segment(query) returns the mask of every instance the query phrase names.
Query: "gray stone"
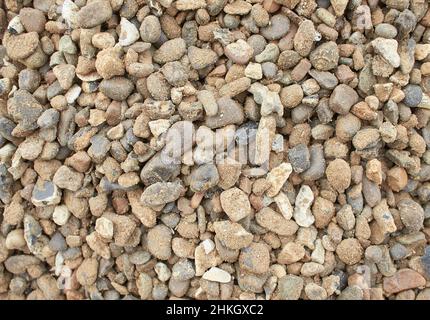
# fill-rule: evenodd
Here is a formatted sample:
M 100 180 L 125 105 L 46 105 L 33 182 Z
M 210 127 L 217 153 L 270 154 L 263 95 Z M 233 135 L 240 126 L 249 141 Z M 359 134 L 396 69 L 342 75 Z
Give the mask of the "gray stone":
M 268 26 L 260 29 L 261 35 L 262 35 L 268 40 L 276 40 L 281 38 L 286 35 L 290 27 L 290 22 L 288 18 L 284 15 L 282 14 L 278 14 L 271 17 L 270 22 Z
M 304 144 L 299 144 L 288 150 L 288 158 L 295 172 L 300 173 L 309 169 L 310 165 L 310 154 L 308 149 L 306 145 Z
M 424 270 L 429 278 L 430 276 L 430 246 L 428 246 L 425 248 L 425 252 L 424 254 L 421 258 L 421 262 Z
M 301 173 L 301 177 L 305 180 L 312 181 L 318 180 L 324 176 L 326 167 L 326 162 L 324 156 L 323 146 L 320 144 L 313 144 L 310 148 L 310 164 L 309 168 L 305 171 Z
M 322 88 L 332 90 L 338 85 L 338 81 L 336 77 L 333 73 L 325 71 L 320 71 L 313 69 L 308 72 L 311 77 L 315 79 Z
M 39 103 L 29 92 L 20 89 L 15 92 L 12 98 L 7 99 L 7 103 L 8 113 L 16 123 L 18 123 L 17 127 L 14 130 L 16 136 L 21 136 L 26 135 L 37 128 L 37 121 L 38 117 L 42 114 L 43 110 L 42 106 Z
M 125 100 L 130 95 L 134 88 L 133 82 L 126 78 L 122 77 L 114 77 L 114 78 L 102 80 L 99 86 L 99 90 L 108 97 L 114 100 L 121 101 Z
M 411 199 L 403 199 L 397 204 L 402 222 L 409 232 L 416 232 L 422 229 L 424 220 L 424 211 L 421 205 Z
M 277 287 L 278 294 L 278 298 L 281 300 L 298 300 L 300 297 L 304 286 L 304 282 L 302 278 L 298 276 L 289 274 L 283 277 L 278 280 L 278 289 Z
M 163 156 L 161 152 L 159 152 L 148 161 L 144 166 L 141 171 L 140 175 L 141 179 L 145 185 L 150 185 L 156 182 L 167 181 L 171 180 L 180 174 L 181 163 L 174 161 L 166 164 L 163 160 Z
M 153 184 L 146 188 L 142 194 L 141 198 L 141 202 L 145 205 L 152 207 L 168 204 L 167 203 L 177 200 L 184 191 L 184 188 L 181 183 L 177 182 L 171 183 L 173 182 L 158 182 Z
M 230 124 L 241 124 L 244 119 L 244 113 L 243 109 L 239 103 L 229 97 L 225 96 L 217 100 L 218 108 L 218 112 L 216 116 L 206 117 L 205 122 L 206 126 L 212 129 L 223 127 Z
M 44 111 L 39 118 L 38 117 L 37 123 L 40 128 L 52 128 L 50 127 L 56 126 L 59 121 L 60 117 L 60 113 L 55 109 L 50 108 Z
M 66 241 L 64 237 L 60 232 L 56 232 L 52 237 L 49 242 L 49 247 L 53 252 L 63 251 L 67 249 L 67 246 Z
M 409 252 L 407 248 L 403 245 L 399 243 L 395 243 L 390 249 L 390 254 L 393 260 L 400 260 L 404 258 L 408 255 Z
M 421 102 L 423 97 L 423 93 L 421 87 L 418 85 L 416 85 L 411 84 L 402 89 L 405 94 L 405 98 L 403 99 L 403 103 L 407 105 L 409 107 L 417 107 L 420 103 Z
M 106 157 L 109 150 L 111 146 L 111 142 L 105 137 L 99 134 L 94 136 L 90 139 L 91 146 L 88 150 L 88 153 L 93 160 L 97 163 L 101 163 Z
M 402 39 L 407 38 L 411 32 L 415 29 L 417 23 L 417 19 L 413 12 L 408 9 L 406 9 L 400 13 L 396 19 L 394 24 L 398 31 L 398 36 Z
M 176 280 L 183 281 L 192 279 L 195 275 L 195 271 L 193 265 L 191 261 L 187 259 L 181 259 L 173 265 L 172 270 L 172 278 Z
M 206 164 L 200 166 L 193 170 L 190 176 L 190 187 L 192 191 L 197 192 L 203 192 L 217 185 L 219 181 L 219 176 L 217 168 L 214 164 L 210 163 Z

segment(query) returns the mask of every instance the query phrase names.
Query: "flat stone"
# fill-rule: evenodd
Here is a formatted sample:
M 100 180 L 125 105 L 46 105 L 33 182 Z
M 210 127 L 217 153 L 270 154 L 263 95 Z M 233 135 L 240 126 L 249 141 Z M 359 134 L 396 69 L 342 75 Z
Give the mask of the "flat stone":
M 203 274 L 202 278 L 206 280 L 211 281 L 222 283 L 229 283 L 231 279 L 231 275 L 227 272 L 217 267 L 212 267 L 207 271 Z
M 152 207 L 163 205 L 170 202 L 177 200 L 184 191 L 184 187 L 180 183 L 174 182 L 158 182 L 153 184 L 146 188 L 142 194 L 141 198 L 141 202 L 145 205 Z
M 278 280 L 278 288 L 277 286 L 278 298 L 281 300 L 298 300 L 300 297 L 304 286 L 304 282 L 302 278 L 298 276 L 294 275 L 286 275 Z
M 109 79 L 105 79 L 100 83 L 99 88 L 101 92 L 110 98 L 114 100 L 121 101 L 125 100 L 132 92 L 134 88 L 134 85 L 129 79 L 121 77 L 116 77 Z
M 273 210 L 267 207 L 259 211 L 255 216 L 257 223 L 264 228 L 268 229 L 270 231 L 282 236 L 289 236 L 295 234 L 298 228 L 298 226 L 294 221 L 290 220 L 286 220 L 284 217 Z
M 396 272 L 393 276 L 384 278 L 383 283 L 383 287 L 384 291 L 391 294 L 396 293 L 407 290 L 425 286 L 426 282 L 425 278 L 415 271 L 411 269 L 402 269 Z
M 244 112 L 242 107 L 234 100 L 228 97 L 222 97 L 217 100 L 218 108 L 218 112 L 215 116 L 206 117 L 205 121 L 205 125 L 210 128 L 214 129 L 226 126 L 230 124 L 241 124 L 244 119 Z

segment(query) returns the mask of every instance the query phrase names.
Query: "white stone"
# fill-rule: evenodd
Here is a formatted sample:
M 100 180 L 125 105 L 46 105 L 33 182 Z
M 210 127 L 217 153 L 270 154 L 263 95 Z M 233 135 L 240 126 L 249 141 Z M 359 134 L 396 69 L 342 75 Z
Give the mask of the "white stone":
M 262 104 L 263 100 L 265 96 L 268 92 L 269 91 L 267 87 L 258 82 L 254 82 L 247 91 L 253 94 L 254 101 L 258 104 Z
M 322 243 L 321 239 L 317 239 L 315 242 L 315 248 L 312 253 L 311 255 L 311 259 L 312 261 L 320 264 L 324 264 L 325 258 L 325 250 Z
M 257 80 L 258 80 L 262 79 L 263 75 L 262 74 L 262 68 L 260 64 L 251 62 L 248 65 L 245 69 L 245 76 L 252 79 Z
M 272 151 L 277 152 L 275 153 L 279 153 L 283 151 L 284 151 L 284 137 L 280 134 L 276 134 L 273 142 L 272 143 Z
M 430 98 L 427 94 L 423 93 L 423 96 L 421 101 L 417 107 L 419 108 L 430 109 Z
M 283 216 L 286 220 L 290 220 L 292 218 L 293 212 L 293 208 L 287 196 L 284 192 L 280 191 L 274 198 L 276 205 L 277 203 L 278 208 Z
M 430 44 L 416 44 L 415 55 L 415 59 L 421 61 L 419 60 L 424 60 L 430 53 Z
M 383 57 L 387 62 L 395 68 L 398 68 L 400 65 L 400 57 L 397 51 L 398 49 L 398 43 L 395 39 L 391 39 L 378 38 L 372 41 L 372 45 L 376 53 L 377 53 Z
M 167 265 L 161 262 L 158 262 L 154 267 L 154 271 L 155 271 L 160 281 L 165 282 L 169 280 L 171 276 L 171 272 Z
M 79 8 L 73 1 L 69 0 L 65 0 L 62 6 L 62 10 L 61 14 L 65 21 L 68 27 L 74 29 L 79 27 L 78 18 L 78 14 Z
M 138 40 L 140 36 L 139 32 L 134 24 L 130 22 L 126 19 L 122 17 L 121 20 L 120 25 L 121 29 L 118 42 L 120 46 L 128 46 L 132 44 Z
M 310 209 L 311 206 L 314 199 L 313 193 L 311 189 L 308 185 L 302 185 L 296 198 L 295 203 L 294 214 L 294 218 L 296 222 L 299 226 L 305 227 L 309 227 L 314 223 L 315 219 Z
M 284 108 L 282 104 L 278 93 L 272 91 L 268 91 L 266 95 L 264 95 L 263 100 L 261 106 L 260 112 L 262 116 L 266 116 L 272 114 L 272 113 L 276 113 L 281 117 L 283 116 Z
M 106 239 L 111 239 L 113 236 L 113 232 L 114 232 L 113 228 L 113 224 L 112 221 L 106 218 L 102 217 L 101 217 L 96 220 L 96 224 L 95 229 L 100 236 Z
M 214 116 L 217 114 L 218 110 L 218 106 L 214 95 L 211 91 L 207 90 L 202 90 L 198 92 L 197 93 L 197 97 L 198 99 L 202 104 L 207 116 Z
M 13 31 L 15 34 L 22 34 L 20 33 L 24 32 L 24 28 L 20 20 L 20 19 L 19 15 L 16 15 L 9 23 L 7 27 L 7 29 L 10 33 L 13 29 Z
M 271 186 L 266 192 L 266 194 L 270 197 L 275 197 L 279 192 L 282 187 L 292 172 L 292 167 L 290 163 L 285 163 L 285 162 L 272 169 L 267 175 L 266 179 L 271 185 Z
M 74 104 L 75 102 L 79 96 L 82 90 L 80 86 L 76 84 L 74 84 L 67 92 L 65 95 L 66 100 L 68 104 Z
M 202 278 L 206 280 L 211 281 L 222 283 L 227 283 L 231 281 L 231 275 L 227 272 L 217 267 L 211 267 L 210 269 L 203 274 Z
M 265 207 L 267 207 L 274 202 L 274 198 L 270 197 L 265 194 L 266 195 L 263 195 L 262 201 L 262 205 Z
M 62 226 L 66 224 L 70 216 L 70 213 L 66 205 L 60 205 L 55 207 L 52 217 L 54 222 L 58 225 Z
M 159 120 L 149 121 L 148 126 L 149 124 L 149 128 L 154 137 L 158 138 L 161 134 L 166 133 L 170 126 L 171 125 L 169 120 L 165 119 L 157 119 Z
M 14 229 L 16 230 L 11 230 L 7 235 L 6 239 L 5 240 L 5 247 L 10 250 L 14 250 L 21 249 L 25 246 L 26 246 L 26 242 L 24 238 L 24 233 L 23 229 Z
M 215 244 L 211 239 L 207 239 L 203 241 L 201 243 L 206 254 L 209 254 L 211 252 L 215 249 Z
M 203 164 L 212 162 L 214 157 L 214 152 L 213 148 L 205 148 L 198 146 L 194 149 L 193 154 L 193 159 L 196 164 L 201 165 Z
M 0 148 L 0 162 L 5 163 L 9 161 L 12 157 L 14 153 L 17 148 L 11 143 L 9 143 Z

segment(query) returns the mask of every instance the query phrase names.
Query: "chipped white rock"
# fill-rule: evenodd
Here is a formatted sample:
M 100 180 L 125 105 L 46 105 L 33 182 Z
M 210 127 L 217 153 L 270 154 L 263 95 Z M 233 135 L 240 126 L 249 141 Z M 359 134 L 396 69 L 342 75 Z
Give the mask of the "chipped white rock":
M 65 95 L 66 100 L 68 104 L 74 104 L 75 102 L 78 98 L 81 93 L 82 89 L 79 85 L 75 84 L 67 91 L 67 92 Z
M 305 227 L 309 227 L 314 223 L 315 219 L 310 209 L 311 206 L 314 199 L 313 193 L 311 189 L 308 185 L 302 185 L 296 198 L 295 203 L 294 214 L 294 218 L 296 222 L 299 226 Z
M 74 29 L 79 27 L 78 18 L 78 14 L 79 8 L 73 1 L 69 0 L 65 0 L 62 6 L 62 10 L 61 14 L 65 21 L 68 27 Z
M 70 216 L 70 213 L 66 205 L 58 205 L 60 206 L 56 206 L 52 215 L 53 221 L 58 225 L 62 226 L 66 224 L 67 223 Z
M 167 265 L 166 264 L 162 262 L 158 262 L 154 267 L 154 271 L 155 271 L 160 281 L 165 282 L 169 280 L 171 276 L 171 272 Z
M 245 76 L 252 79 L 256 80 L 260 80 L 263 77 L 261 64 L 257 63 L 250 62 L 245 69 Z
M 13 34 L 20 34 L 24 32 L 24 27 L 21 22 L 20 19 L 19 15 L 16 15 L 9 23 L 7 27 L 8 32 L 12 33 Z
M 207 116 L 215 116 L 218 112 L 218 106 L 214 95 L 212 91 L 206 90 L 202 90 L 197 92 L 197 97 L 198 99 L 202 104 Z
M 286 220 L 290 220 L 292 218 L 293 212 L 293 208 L 287 196 L 284 192 L 281 191 L 273 198 L 278 207 L 278 208 L 283 216 Z
M 257 104 L 262 104 L 263 100 L 265 96 L 268 92 L 269 91 L 267 87 L 262 84 L 258 82 L 255 82 L 249 87 L 248 92 L 250 92 L 252 94 L 254 99 Z
M 278 166 L 272 169 L 267 175 L 266 180 L 271 184 L 270 188 L 266 191 L 267 196 L 271 197 L 275 197 L 279 192 L 282 187 L 292 172 L 292 167 L 290 163 L 283 163 Z
M 389 208 L 387 204 L 387 200 L 383 199 L 382 201 L 373 208 L 372 213 L 374 219 L 379 226 L 380 230 L 385 234 L 394 233 L 397 229 L 397 225 L 396 227 L 395 221 Z
M 425 93 L 423 93 L 422 99 L 420 103 L 418 104 L 417 108 L 419 108 L 430 109 L 430 97 Z
M 325 258 L 325 250 L 322 243 L 321 239 L 317 239 L 315 242 L 315 248 L 312 253 L 311 255 L 311 259 L 312 261 L 320 264 L 324 264 Z
M 272 143 L 272 151 L 276 152 L 277 153 L 282 152 L 284 149 L 284 137 L 280 134 L 276 134 L 274 139 Z
M 211 239 L 207 239 L 203 241 L 201 243 L 206 254 L 208 254 L 212 252 L 215 248 L 215 244 Z
M 210 269 L 203 274 L 202 278 L 206 280 L 211 281 L 222 283 L 227 283 L 231 281 L 231 275 L 227 272 L 217 267 L 211 267 Z
M 391 39 L 378 38 L 372 41 L 372 45 L 376 53 L 377 53 L 383 57 L 387 62 L 395 68 L 398 68 L 400 65 L 400 57 L 397 50 L 398 50 L 398 43 L 395 39 Z
M 256 134 L 255 142 L 255 146 L 254 163 L 258 165 L 267 165 L 269 160 L 270 152 L 271 148 L 276 132 L 276 121 L 275 117 L 271 115 L 271 116 L 262 117 L 259 123 Z
M 138 40 L 140 36 L 140 34 L 138 30 L 135 25 L 123 17 L 121 19 L 120 25 L 121 29 L 118 42 L 120 46 L 128 46 L 132 44 Z
M 267 207 L 274 202 L 274 199 L 271 197 L 266 196 L 268 195 L 264 195 L 262 201 L 263 206 L 266 207 Z
M 282 104 L 278 93 L 271 91 L 265 86 L 258 82 L 254 82 L 247 91 L 254 95 L 253 96 L 256 103 L 261 105 L 260 113 L 264 117 L 269 115 L 273 113 L 277 113 L 278 115 L 282 117 L 284 108 Z
M 9 143 L 0 148 L 0 162 L 5 163 L 9 161 L 13 156 L 13 155 L 17 148 L 11 143 Z
M 263 98 L 263 99 L 260 112 L 262 116 L 266 116 L 272 114 L 272 113 L 276 113 L 281 117 L 283 116 L 284 108 L 282 104 L 278 93 L 270 91 L 268 91 L 266 95 Z
M 169 128 L 171 124 L 169 120 L 165 119 L 157 119 L 159 120 L 149 121 L 148 123 L 149 129 L 156 139 L 157 138 L 162 134 L 166 132 Z
M 95 229 L 100 236 L 106 239 L 110 239 L 113 237 L 114 229 L 113 222 L 105 217 L 101 217 L 96 220 L 96 222 Z

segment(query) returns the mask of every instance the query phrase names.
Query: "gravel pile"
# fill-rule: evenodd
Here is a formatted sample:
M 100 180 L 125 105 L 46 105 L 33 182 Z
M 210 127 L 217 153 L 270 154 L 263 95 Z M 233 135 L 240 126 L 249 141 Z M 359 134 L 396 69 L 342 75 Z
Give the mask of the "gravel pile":
M 0 0 L 0 299 L 289 299 L 430 300 L 430 8 L 427 0 Z

